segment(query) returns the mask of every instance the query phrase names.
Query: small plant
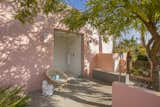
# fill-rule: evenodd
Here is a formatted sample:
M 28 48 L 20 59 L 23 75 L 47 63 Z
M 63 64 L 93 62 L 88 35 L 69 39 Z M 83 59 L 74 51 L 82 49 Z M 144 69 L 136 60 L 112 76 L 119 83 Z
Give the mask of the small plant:
M 136 76 L 137 76 L 141 75 L 141 71 L 138 69 L 133 68 L 131 71 L 132 74 Z
M 0 107 L 24 107 L 30 102 L 30 98 L 24 94 L 21 87 L 15 86 L 14 87 L 0 88 Z

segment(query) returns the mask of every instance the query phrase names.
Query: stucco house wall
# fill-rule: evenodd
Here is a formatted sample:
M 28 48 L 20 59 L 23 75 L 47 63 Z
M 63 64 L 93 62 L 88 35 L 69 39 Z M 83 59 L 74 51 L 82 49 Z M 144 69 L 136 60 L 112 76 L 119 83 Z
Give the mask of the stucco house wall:
M 108 36 L 108 41 L 106 42 L 102 40 L 102 53 L 107 54 L 112 54 L 113 48 L 113 40 L 112 42 L 113 38 L 110 36 Z
M 48 18 L 43 15 L 38 15 L 38 17 L 36 17 L 35 22 L 31 24 L 23 24 L 17 20 L 16 21 L 13 17 L 14 10 L 11 4 L 6 2 L 2 2 L 1 4 L 0 2 L 0 86 L 4 86 L 16 84 L 22 85 L 28 91 L 33 91 L 39 89 L 40 89 L 42 80 L 46 78 L 45 77 L 44 73 L 48 70 L 47 69 L 53 66 L 54 62 L 53 56 L 54 46 L 54 31 L 55 27 L 57 29 L 68 30 L 68 29 L 64 24 L 60 23 L 60 19 L 62 19 L 64 14 L 63 12 L 58 14 L 50 15 Z M 81 32 L 84 37 L 84 41 L 83 46 L 84 46 L 83 55 L 83 74 L 87 77 L 91 75 L 92 63 L 93 58 L 98 52 L 99 54 L 99 40 L 98 33 L 92 29 L 90 29 L 90 26 L 86 26 L 79 31 L 80 34 Z

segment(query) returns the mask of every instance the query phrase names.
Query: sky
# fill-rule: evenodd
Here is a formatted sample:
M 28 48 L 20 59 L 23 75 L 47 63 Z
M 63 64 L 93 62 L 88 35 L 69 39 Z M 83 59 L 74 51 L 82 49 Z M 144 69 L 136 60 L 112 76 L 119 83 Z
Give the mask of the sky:
M 85 6 L 86 0 L 65 0 L 67 3 L 68 4 L 73 7 L 81 11 L 85 10 Z

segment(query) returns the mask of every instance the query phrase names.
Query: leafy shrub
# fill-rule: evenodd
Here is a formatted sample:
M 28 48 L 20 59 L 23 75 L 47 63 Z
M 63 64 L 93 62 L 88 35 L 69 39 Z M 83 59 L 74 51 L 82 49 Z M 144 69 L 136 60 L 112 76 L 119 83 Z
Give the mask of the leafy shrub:
M 137 76 L 141 75 L 141 73 L 140 69 L 135 69 L 134 67 L 131 71 L 132 74 Z
M 148 60 L 147 56 L 143 55 L 138 55 L 137 58 L 137 60 L 148 61 Z
M 24 107 L 30 102 L 30 98 L 26 96 L 23 92 L 21 87 L 13 86 L 15 87 L 0 88 L 0 107 Z
M 149 77 L 150 75 L 149 69 L 146 69 L 142 67 L 143 68 L 135 68 L 131 69 L 131 74 L 136 75 L 134 76 L 138 76 Z

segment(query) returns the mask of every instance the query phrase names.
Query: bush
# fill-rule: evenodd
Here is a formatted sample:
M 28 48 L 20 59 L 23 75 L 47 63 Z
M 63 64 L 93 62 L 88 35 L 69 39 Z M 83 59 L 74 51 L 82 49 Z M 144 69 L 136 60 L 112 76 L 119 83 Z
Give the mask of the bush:
M 21 87 L 14 86 L 16 87 L 1 88 L 0 89 L 0 107 L 24 107 L 30 102 L 30 98 L 26 96 L 23 92 Z
M 137 60 L 145 61 L 149 61 L 148 60 L 147 56 L 142 55 L 138 55 L 137 58 Z
M 137 76 L 141 75 L 141 71 L 138 69 L 133 68 L 131 71 L 132 74 L 136 76 Z

